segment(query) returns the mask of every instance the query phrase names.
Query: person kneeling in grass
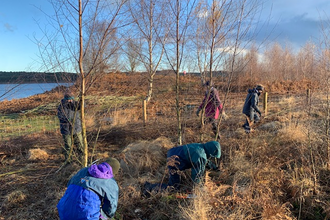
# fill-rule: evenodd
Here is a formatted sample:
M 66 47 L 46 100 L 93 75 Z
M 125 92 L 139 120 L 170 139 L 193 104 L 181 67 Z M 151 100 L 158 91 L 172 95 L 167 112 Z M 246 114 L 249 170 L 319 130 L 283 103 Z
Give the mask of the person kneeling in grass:
M 152 184 L 147 181 L 144 185 L 145 194 L 147 194 L 153 190 L 159 191 L 171 188 L 177 190 L 180 188 L 181 178 L 180 172 L 187 169 L 191 169 L 191 178 L 194 183 L 197 184 L 201 183 L 205 173 L 206 167 L 208 167 L 214 170 L 220 169 L 210 160 L 214 158 L 220 159 L 221 155 L 221 147 L 219 142 L 215 141 L 204 143 L 193 143 L 175 147 L 168 150 L 167 155 L 167 160 L 169 175 L 169 180 L 168 184 Z
M 61 220 L 95 220 L 112 218 L 115 214 L 117 208 L 119 192 L 119 189 L 114 177 L 118 172 L 120 165 L 119 161 L 114 158 L 110 158 L 98 165 L 95 164 L 82 169 L 70 179 L 66 192 L 57 205 L 59 216 Z

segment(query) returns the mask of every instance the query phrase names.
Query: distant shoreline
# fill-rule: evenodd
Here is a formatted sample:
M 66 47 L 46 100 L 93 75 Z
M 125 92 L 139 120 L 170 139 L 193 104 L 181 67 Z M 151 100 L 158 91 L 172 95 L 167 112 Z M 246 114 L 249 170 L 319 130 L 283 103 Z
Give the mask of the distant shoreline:
M 9 84 L 13 85 L 16 84 L 18 85 L 23 84 L 48 84 L 55 83 L 62 84 L 64 83 L 71 84 L 75 82 L 63 81 L 58 81 L 56 82 L 22 82 L 18 83 L 12 82 L 0 82 L 0 85 L 4 85 Z
M 23 84 L 44 83 L 70 83 L 75 82 L 78 77 L 78 74 L 74 73 L 60 72 L 52 72 L 54 73 L 48 72 L 6 72 L 0 71 L 0 84 Z

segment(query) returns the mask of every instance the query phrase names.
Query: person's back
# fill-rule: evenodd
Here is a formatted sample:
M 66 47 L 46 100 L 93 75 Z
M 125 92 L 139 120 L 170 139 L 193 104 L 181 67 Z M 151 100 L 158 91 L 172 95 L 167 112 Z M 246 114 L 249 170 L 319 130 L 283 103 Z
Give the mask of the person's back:
M 189 169 L 192 168 L 195 163 L 200 160 L 205 160 L 208 158 L 207 157 L 203 148 L 202 149 L 202 144 L 196 143 L 192 143 L 190 144 L 184 145 L 172 148 L 167 152 L 167 158 L 169 158 L 174 155 L 179 157 L 178 160 L 180 163 L 177 164 L 179 170 Z
M 57 115 L 59 119 L 60 125 L 61 134 L 66 134 L 64 135 L 71 134 L 71 132 L 75 133 L 73 134 L 81 132 L 81 123 L 80 114 L 79 109 L 80 111 L 80 104 L 75 101 L 74 101 L 72 96 L 65 95 L 57 109 Z
M 208 81 L 207 81 L 204 86 L 205 86 L 206 90 L 202 103 L 201 103 L 196 112 L 196 114 L 199 118 L 199 113 L 203 108 L 205 116 L 204 119 L 204 123 L 211 123 L 213 132 L 216 136 L 216 138 L 220 139 L 220 135 L 218 131 L 218 121 L 219 117 L 222 113 L 224 114 L 223 104 L 221 102 L 219 96 L 218 90 Z
M 243 106 L 243 110 L 242 112 L 247 115 L 249 115 L 251 111 L 252 106 L 252 102 L 255 98 L 252 97 L 257 96 L 257 94 L 255 90 L 254 89 L 250 89 L 249 88 L 248 93 L 246 97 L 245 102 Z
M 264 88 L 262 85 L 257 85 L 255 88 L 251 89 L 249 89 L 246 98 L 243 108 L 242 113 L 246 116 L 246 120 L 244 125 L 243 126 L 243 127 L 247 133 L 254 130 L 250 127 L 254 124 L 253 123 L 259 122 L 261 116 L 261 112 L 258 106 L 259 101 L 259 97 L 262 92 L 263 92 Z
M 100 216 L 100 211 L 101 201 L 98 195 L 92 191 L 75 184 L 68 185 L 68 187 L 63 197 L 57 205 L 59 216 L 61 220 L 99 220 Z
M 170 169 L 176 169 L 180 170 L 191 169 L 191 177 L 194 182 L 199 183 L 200 179 L 204 173 L 207 162 L 210 157 L 220 158 L 221 154 L 221 148 L 219 142 L 215 141 L 211 141 L 204 144 L 198 143 L 193 143 L 172 148 L 168 151 L 167 156 L 168 160 L 172 157 L 177 160 L 176 167 L 172 166 L 169 166 Z M 170 185 L 172 184 L 170 179 Z
M 119 188 L 116 182 L 113 178 L 112 167 L 107 163 L 102 163 L 98 165 L 93 165 L 89 167 L 81 169 L 76 175 L 71 178 L 68 184 L 68 187 L 64 195 L 59 202 L 57 206 L 59 215 L 61 220 L 98 220 L 101 218 L 105 219 L 113 217 L 117 208 Z M 115 161 L 118 165 L 119 161 Z M 114 172 L 118 172 L 118 169 Z

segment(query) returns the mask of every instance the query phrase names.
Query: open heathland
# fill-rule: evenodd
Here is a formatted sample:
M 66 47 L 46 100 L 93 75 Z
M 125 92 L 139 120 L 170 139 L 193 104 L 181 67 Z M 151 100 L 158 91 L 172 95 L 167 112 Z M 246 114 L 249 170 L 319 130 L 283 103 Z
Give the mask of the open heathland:
M 152 183 L 167 182 L 166 151 L 170 148 L 176 146 L 178 140 L 175 92 L 175 76 L 167 75 L 156 75 L 154 82 L 154 94 L 147 106 L 147 122 L 143 120 L 142 101 L 146 95 L 148 83 L 142 74 L 108 74 L 88 90 L 86 105 L 86 118 L 89 152 L 89 162 L 104 159 L 111 155 L 121 161 L 121 170 L 116 177 L 120 190 L 119 204 L 115 218 L 124 220 L 207 219 L 285 219 L 321 220 L 330 218 L 329 151 L 330 144 L 328 132 L 329 116 L 327 95 L 319 92 L 315 84 L 307 81 L 295 82 L 264 83 L 268 95 L 267 112 L 262 111 L 262 119 L 252 134 L 246 134 L 243 129 L 244 117 L 241 113 L 247 90 L 255 85 L 233 86 L 226 95 L 226 83 L 215 82 L 225 107 L 226 117 L 221 120 L 220 128 L 222 155 L 219 172 L 207 171 L 203 186 L 193 187 L 189 171 L 183 177 L 184 188 L 178 193 L 153 193 L 149 196 L 143 195 L 143 184 L 147 181 Z M 59 87 L 49 92 L 23 99 L 1 102 L 0 112 L 3 116 L 2 120 L 0 152 L 0 219 L 7 220 L 25 219 L 29 220 L 50 219 L 58 219 L 56 205 L 65 192 L 67 181 L 82 167 L 78 160 L 63 167 L 64 159 L 62 153 L 63 141 L 57 124 L 51 116 L 56 117 L 56 109 L 64 92 L 64 88 Z M 215 140 L 210 125 L 200 126 L 200 119 L 195 113 L 205 93 L 197 76 L 188 76 L 180 78 L 180 101 L 181 121 L 183 132 L 183 144 Z M 42 121 L 37 125 L 27 122 L 30 118 Z M 72 91 L 78 97 L 77 87 L 73 86 Z M 311 96 L 306 96 L 306 89 L 311 89 Z M 260 109 L 265 104 L 262 95 Z M 192 198 L 186 197 L 187 193 L 195 194 Z

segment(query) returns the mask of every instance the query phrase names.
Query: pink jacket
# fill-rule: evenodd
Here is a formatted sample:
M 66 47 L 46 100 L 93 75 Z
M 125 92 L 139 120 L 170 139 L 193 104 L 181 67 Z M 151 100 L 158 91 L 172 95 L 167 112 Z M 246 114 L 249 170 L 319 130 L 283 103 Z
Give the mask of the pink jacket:
M 218 92 L 213 86 L 210 90 L 210 94 L 208 98 L 208 92 L 206 92 L 205 96 L 200 106 L 199 105 L 199 109 L 203 109 L 205 105 L 205 115 L 207 118 L 211 118 L 218 119 L 220 114 L 223 110 L 223 106 L 220 100 Z

